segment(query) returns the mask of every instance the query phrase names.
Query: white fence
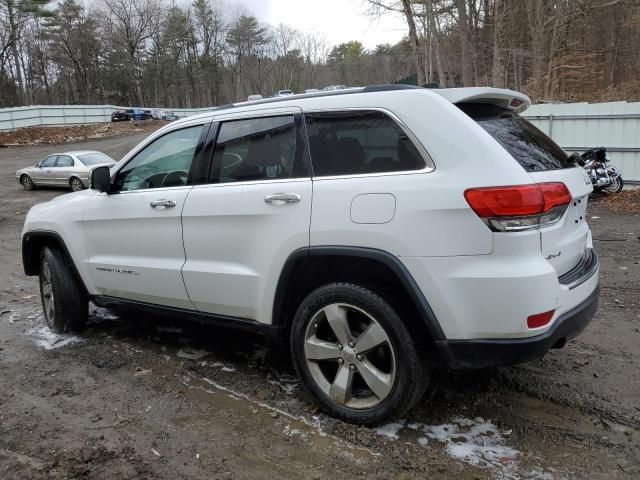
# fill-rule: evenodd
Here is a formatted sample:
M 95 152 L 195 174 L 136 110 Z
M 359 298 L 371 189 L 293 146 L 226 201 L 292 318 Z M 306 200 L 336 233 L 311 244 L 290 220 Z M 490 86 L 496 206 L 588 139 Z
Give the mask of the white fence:
M 569 152 L 582 152 L 594 146 L 606 146 L 610 158 L 615 165 L 620 168 L 624 179 L 640 183 L 640 103 L 616 102 L 605 103 L 541 104 L 531 106 L 523 115 Z
M 564 149 L 571 152 L 580 152 L 595 146 L 606 146 L 611 159 L 622 171 L 623 177 L 627 180 L 640 182 L 640 103 L 613 102 L 596 104 L 579 103 L 567 104 L 545 104 L 533 105 L 523 115 L 548 134 Z M 46 125 L 64 125 L 109 122 L 111 113 L 124 107 L 105 105 L 103 106 L 35 106 L 0 109 L 0 131 L 6 131 L 24 127 Z M 212 110 L 210 107 L 199 109 L 170 109 L 180 117 L 184 117 Z
M 110 122 L 111 113 L 116 110 L 123 110 L 127 108 L 108 105 L 94 106 L 72 105 L 74 106 L 31 106 L 0 109 L 0 131 L 9 131 L 24 127 L 41 126 L 55 126 Z M 180 117 L 184 117 L 212 110 L 210 107 L 200 109 L 168 109 Z

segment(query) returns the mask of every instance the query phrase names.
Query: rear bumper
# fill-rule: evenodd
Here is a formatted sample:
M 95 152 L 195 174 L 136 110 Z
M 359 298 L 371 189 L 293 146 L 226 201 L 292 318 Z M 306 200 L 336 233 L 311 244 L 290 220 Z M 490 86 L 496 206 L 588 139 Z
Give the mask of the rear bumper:
M 498 339 L 452 340 L 437 341 L 436 344 L 442 358 L 450 369 L 473 369 L 504 365 L 512 365 L 542 358 L 550 349 L 563 347 L 566 342 L 580 334 L 585 328 L 597 310 L 599 294 L 599 285 L 586 299 L 569 311 L 565 313 L 555 321 L 551 329 L 540 335 L 526 338 Z

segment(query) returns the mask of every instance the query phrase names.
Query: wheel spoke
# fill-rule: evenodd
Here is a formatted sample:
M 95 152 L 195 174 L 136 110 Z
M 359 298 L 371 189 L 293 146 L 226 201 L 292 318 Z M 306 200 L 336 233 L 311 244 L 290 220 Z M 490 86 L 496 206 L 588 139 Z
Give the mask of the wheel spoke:
M 339 341 L 342 345 L 346 345 L 350 342 L 352 338 L 347 319 L 347 314 L 346 309 L 336 304 L 332 304 L 323 309 L 330 326 Z
M 45 297 L 49 297 L 51 295 L 51 291 L 52 291 L 50 283 L 46 282 L 44 282 L 42 286 L 42 292 Z
M 340 404 L 344 404 L 351 399 L 352 391 L 353 372 L 346 363 L 340 366 L 333 382 L 330 387 L 330 395 L 332 399 Z
M 386 397 L 390 391 L 392 386 L 392 379 L 390 375 L 383 372 L 376 367 L 369 361 L 365 360 L 357 365 L 356 364 L 358 371 L 367 385 L 376 396 L 380 399 L 382 399 Z
M 359 353 L 363 353 L 389 340 L 382 327 L 377 322 L 372 322 L 362 334 L 358 338 L 355 344 L 355 350 Z
M 42 271 L 47 283 L 49 283 L 50 285 L 51 280 L 50 275 L 50 271 L 48 266 L 45 262 L 43 265 Z
M 337 345 L 337 344 L 321 340 L 314 336 L 308 339 L 307 340 L 305 346 L 305 352 L 307 359 L 314 360 L 328 360 L 340 358 L 340 350 Z

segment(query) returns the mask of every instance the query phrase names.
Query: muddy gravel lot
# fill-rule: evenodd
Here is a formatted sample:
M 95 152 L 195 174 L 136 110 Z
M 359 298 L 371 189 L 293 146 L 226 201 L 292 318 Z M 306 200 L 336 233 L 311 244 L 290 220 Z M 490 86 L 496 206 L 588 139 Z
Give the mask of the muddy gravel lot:
M 351 476 L 366 478 L 640 478 L 640 214 L 609 209 L 604 202 L 593 199 L 588 213 L 601 263 L 601 303 L 596 317 L 580 337 L 543 359 L 526 365 L 475 372 L 437 372 L 423 401 L 406 419 L 375 429 L 351 426 L 322 415 L 298 383 L 285 357 L 268 350 L 262 338 L 168 318 L 137 314 L 121 314 L 92 306 L 90 326 L 78 336 L 55 336 L 45 329 L 35 278 L 22 275 L 19 238 L 25 215 L 31 206 L 66 192 L 59 190 L 23 191 L 13 173 L 60 148 L 53 146 L 0 148 L 0 441 L 0 478 L 106 478 L 110 479 L 247 478 L 334 478 Z M 101 150 L 117 159 L 144 137 L 139 135 L 98 140 L 73 146 Z

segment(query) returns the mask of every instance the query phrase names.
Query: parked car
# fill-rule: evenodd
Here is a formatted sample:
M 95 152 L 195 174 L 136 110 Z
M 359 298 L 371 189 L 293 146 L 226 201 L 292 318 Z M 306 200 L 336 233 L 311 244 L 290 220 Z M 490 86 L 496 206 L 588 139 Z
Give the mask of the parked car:
M 263 99 L 263 96 L 259 94 L 252 94 L 247 97 L 247 101 L 255 101 Z
M 293 95 L 293 91 L 291 90 L 280 90 L 273 93 L 272 97 L 282 97 L 291 96 Z
M 331 85 L 323 88 L 324 91 L 330 91 L 343 90 L 347 88 L 345 85 Z
M 96 151 L 71 151 L 47 156 L 32 167 L 23 168 L 16 172 L 16 178 L 25 190 L 29 191 L 40 186 L 58 186 L 67 187 L 74 191 L 79 191 L 89 186 L 89 171 L 98 166 L 113 166 L 116 162 L 106 154 Z
M 152 118 L 158 120 L 162 119 L 162 115 L 165 113 L 164 110 L 158 109 L 152 109 L 151 112 Z
M 294 367 L 317 404 L 332 416 L 358 424 L 375 425 L 407 414 L 425 392 L 433 368 L 479 368 L 523 362 L 542 357 L 550 348 L 559 348 L 582 331 L 593 316 L 598 304 L 599 265 L 586 219 L 587 200 L 593 186 L 583 170 L 569 162 L 564 150 L 516 112 L 530 105 L 528 96 L 514 91 L 488 88 L 430 89 L 389 84 L 309 97 L 301 96 L 265 100 L 258 111 L 245 103 L 173 122 L 148 137 L 111 170 L 101 166 L 92 172 L 92 189 L 33 207 L 26 218 L 22 236 L 22 256 L 26 275 L 39 275 L 45 321 L 56 333 L 79 328 L 87 321 L 87 303 L 136 306 L 258 332 L 289 346 Z
M 163 111 L 160 117 L 161 120 L 170 121 L 174 121 L 179 119 L 178 114 L 177 116 L 174 112 L 168 111 Z
M 150 110 L 144 110 L 140 108 L 132 108 L 125 111 L 133 121 L 139 121 L 148 120 L 153 118 Z
M 125 121 L 129 121 L 131 117 L 130 116 L 129 110 L 117 110 L 111 113 L 111 120 L 112 122 Z

